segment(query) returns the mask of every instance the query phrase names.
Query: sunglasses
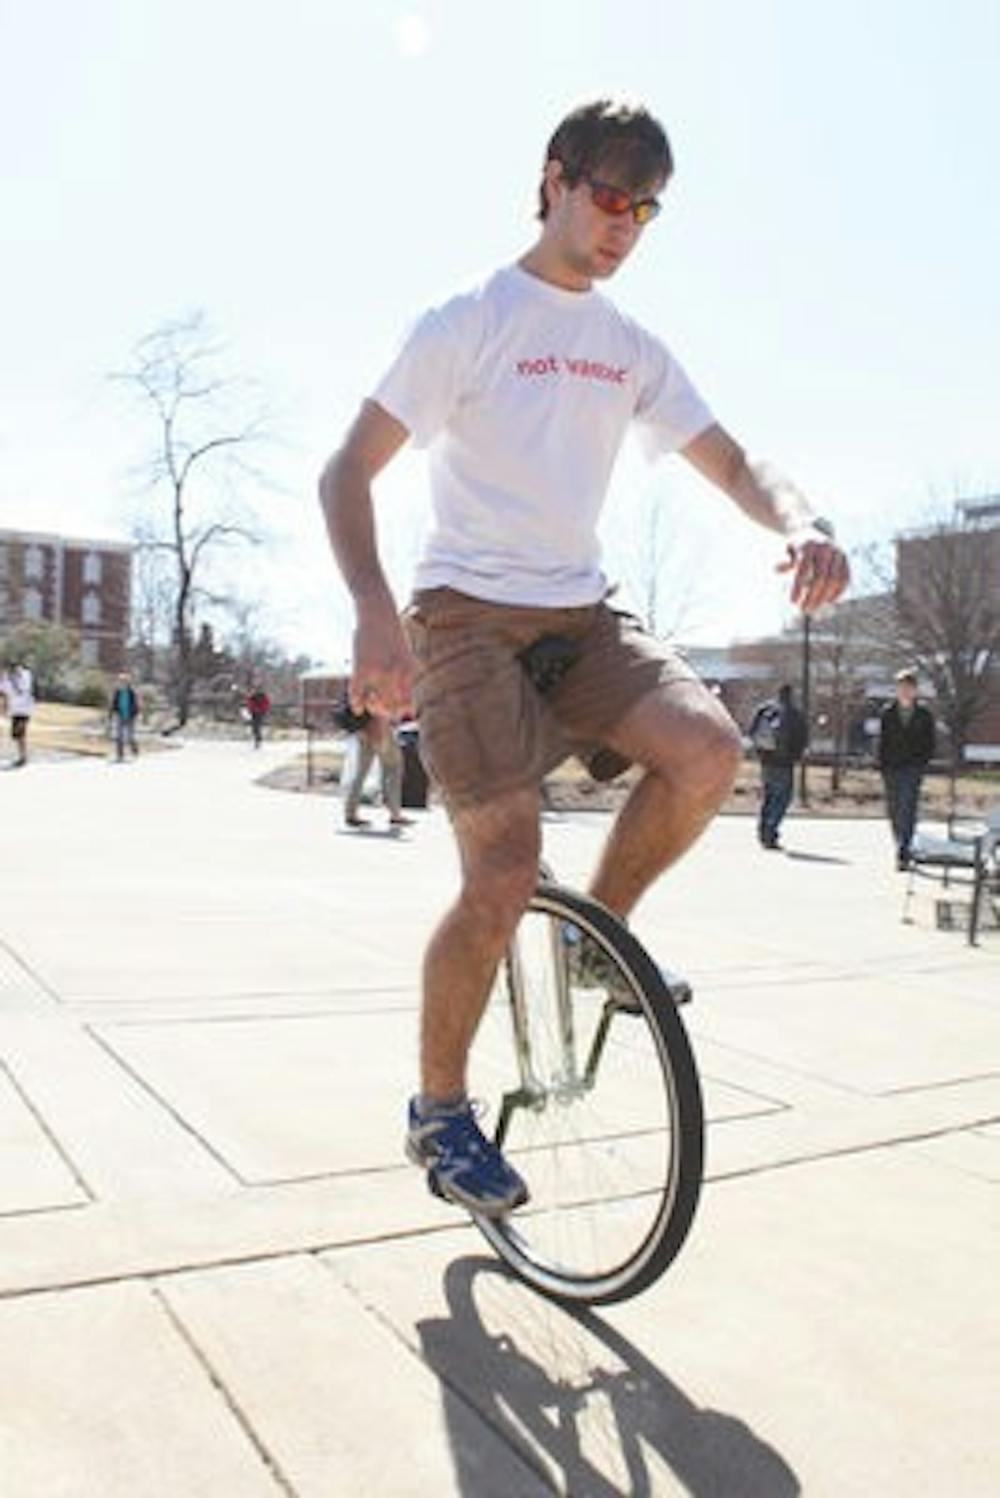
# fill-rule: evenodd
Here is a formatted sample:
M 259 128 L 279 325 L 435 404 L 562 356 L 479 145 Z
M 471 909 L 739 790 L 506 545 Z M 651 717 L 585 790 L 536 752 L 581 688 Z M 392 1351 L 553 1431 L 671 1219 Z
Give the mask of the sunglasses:
M 587 183 L 594 203 L 600 210 L 616 218 L 631 212 L 635 224 L 645 225 L 658 215 L 662 205 L 656 197 L 635 198 L 629 191 L 585 175 L 582 179 Z

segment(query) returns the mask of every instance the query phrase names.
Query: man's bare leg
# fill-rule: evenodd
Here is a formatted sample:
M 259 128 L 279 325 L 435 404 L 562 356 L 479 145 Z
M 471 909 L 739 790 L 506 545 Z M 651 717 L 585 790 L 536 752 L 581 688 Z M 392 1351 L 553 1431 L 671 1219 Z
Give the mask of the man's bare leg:
M 533 789 L 507 794 L 483 807 L 452 813 L 452 820 L 462 859 L 463 889 L 431 938 L 424 960 L 424 993 L 421 1033 L 421 1073 L 423 1097 L 444 1102 L 459 1098 L 465 1091 L 468 1052 L 489 996 L 496 968 L 537 883 L 540 842 L 538 791 Z
M 649 885 L 693 844 L 713 818 L 731 788 L 742 752 L 739 734 L 729 715 L 701 683 L 684 681 L 658 690 L 637 703 L 608 738 L 609 745 L 645 767 L 646 772 L 631 792 L 607 840 L 589 892 L 621 916 L 627 916 Z

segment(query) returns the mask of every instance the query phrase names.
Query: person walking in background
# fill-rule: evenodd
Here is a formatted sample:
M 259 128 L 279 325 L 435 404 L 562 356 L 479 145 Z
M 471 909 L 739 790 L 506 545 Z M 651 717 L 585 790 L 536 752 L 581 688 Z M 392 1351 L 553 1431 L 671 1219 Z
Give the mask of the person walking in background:
M 136 728 L 139 711 L 138 699 L 128 672 L 122 671 L 119 675 L 109 703 L 108 715 L 109 729 L 114 735 L 117 762 L 123 762 L 126 742 L 134 757 L 138 755 Z
M 777 700 L 769 700 L 758 707 L 750 726 L 749 735 L 761 764 L 762 796 L 758 825 L 758 838 L 764 849 L 775 850 L 780 849 L 779 828 L 792 799 L 794 784 L 794 766 L 802 758 L 809 740 L 805 717 L 794 703 L 792 686 L 785 684 L 780 687 Z
M 343 816 L 345 826 L 354 828 L 369 825 L 359 813 L 363 789 L 374 759 L 379 758 L 383 802 L 389 814 L 390 828 L 402 828 L 413 820 L 402 813 L 403 756 L 392 724 L 386 716 L 364 712 L 353 716 L 354 726 L 348 728 L 350 736 L 345 765 Z
M 918 676 L 916 670 L 905 668 L 896 674 L 896 699 L 881 712 L 877 762 L 884 781 L 887 811 L 897 849 L 897 868 L 903 871 L 909 867 L 910 848 L 916 823 L 921 783 L 925 770 L 934 753 L 936 733 L 935 720 L 929 709 L 918 701 Z
M 35 705 L 33 676 L 29 668 L 22 662 L 10 663 L 7 671 L 0 679 L 0 692 L 4 696 L 11 727 L 11 736 L 15 746 L 15 758 L 12 762 L 12 767 L 23 767 L 27 762 L 28 729 Z
M 253 745 L 256 750 L 261 747 L 264 723 L 269 713 L 271 705 L 269 695 L 260 685 L 253 685 L 247 695 L 244 704 L 250 726 Z

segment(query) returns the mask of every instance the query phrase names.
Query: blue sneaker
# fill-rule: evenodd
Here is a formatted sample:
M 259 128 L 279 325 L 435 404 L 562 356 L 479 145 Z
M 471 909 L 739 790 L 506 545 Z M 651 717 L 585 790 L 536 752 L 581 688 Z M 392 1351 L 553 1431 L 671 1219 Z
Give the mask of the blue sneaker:
M 622 1010 L 632 1014 L 639 1014 L 641 1009 L 630 986 L 617 966 L 602 948 L 586 933 L 571 922 L 564 922 L 562 929 L 563 948 L 566 958 L 566 970 L 570 985 L 585 989 L 602 989 Z M 656 965 L 674 1005 L 681 1005 L 692 1001 L 692 990 L 686 979 L 661 965 Z
M 529 1193 L 524 1181 L 506 1162 L 497 1146 L 485 1137 L 478 1125 L 473 1105 L 468 1102 L 452 1108 L 435 1110 L 426 1115 L 421 1113 L 418 1098 L 412 1098 L 409 1105 L 406 1153 L 411 1162 L 426 1168 L 430 1190 L 444 1199 L 486 1216 L 500 1217 L 528 1201 Z

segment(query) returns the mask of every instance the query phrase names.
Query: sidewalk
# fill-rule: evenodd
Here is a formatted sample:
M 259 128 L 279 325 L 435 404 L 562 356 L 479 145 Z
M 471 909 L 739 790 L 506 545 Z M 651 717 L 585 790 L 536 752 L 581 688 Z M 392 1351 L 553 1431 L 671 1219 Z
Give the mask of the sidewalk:
M 697 1001 L 686 1011 L 710 1110 L 709 1180 L 691 1239 L 666 1277 L 642 1298 L 577 1320 L 506 1280 L 474 1229 L 428 1194 L 401 1154 L 402 1104 L 413 1083 L 420 948 L 454 884 L 454 861 L 442 813 L 428 813 L 404 839 L 338 833 L 331 800 L 265 791 L 252 780 L 289 757 L 289 747 L 194 744 L 131 764 L 41 763 L 0 778 L 6 864 L 0 908 L 0 1492 L 4 1498 L 312 1498 L 654 1494 L 725 1498 L 993 1498 L 1000 1464 L 996 1392 L 1000 1382 L 1000 932 L 970 951 L 960 933 L 934 931 L 926 895 L 905 927 L 886 828 L 874 821 L 786 821 L 787 856 L 760 852 L 749 819 L 723 818 L 641 909 L 636 927 L 653 951 L 694 980 Z M 567 883 L 583 879 L 608 821 L 586 813 L 546 820 L 546 853 Z

